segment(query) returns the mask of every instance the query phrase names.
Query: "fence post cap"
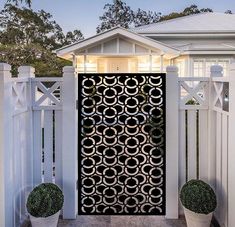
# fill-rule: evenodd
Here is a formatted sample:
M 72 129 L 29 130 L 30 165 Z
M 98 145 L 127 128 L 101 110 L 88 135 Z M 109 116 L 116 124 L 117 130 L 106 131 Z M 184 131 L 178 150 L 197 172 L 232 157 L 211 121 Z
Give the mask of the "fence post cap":
M 63 72 L 66 73 L 74 73 L 75 72 L 75 68 L 72 66 L 67 66 L 63 67 Z
M 35 77 L 35 68 L 31 66 L 20 66 L 18 69 L 19 77 L 31 77 L 29 78 Z
M 11 69 L 11 65 L 10 65 L 6 63 L 0 63 L 0 71 L 10 71 Z
M 177 66 L 167 66 L 166 69 L 167 74 L 169 72 L 170 72 L 173 73 L 171 72 L 178 73 L 179 70 Z
M 210 71 L 213 72 L 222 72 L 223 71 L 223 67 L 219 65 L 213 65 L 212 67 L 211 65 Z

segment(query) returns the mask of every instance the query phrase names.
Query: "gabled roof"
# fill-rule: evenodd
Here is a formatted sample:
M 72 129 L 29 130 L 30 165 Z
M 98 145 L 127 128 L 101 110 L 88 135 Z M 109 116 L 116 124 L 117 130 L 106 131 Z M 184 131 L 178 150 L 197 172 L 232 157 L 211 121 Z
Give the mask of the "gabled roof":
M 201 33 L 235 33 L 235 14 L 215 13 L 202 13 L 200 14 L 196 14 L 182 17 L 152 24 L 138 27 L 133 29 L 133 31 L 142 34 L 167 34 L 188 33 L 186 34 L 192 33 L 196 34 Z
M 101 33 L 89 38 L 73 44 L 71 45 L 66 46 L 56 50 L 55 51 L 58 57 L 67 58 L 69 57 L 67 56 L 78 52 L 85 49 L 85 48 L 89 48 L 111 39 L 116 37 L 118 36 L 126 38 L 140 44 L 142 44 L 148 47 L 153 50 L 160 50 L 164 53 L 168 53 L 176 55 L 177 55 L 181 52 L 176 48 L 172 47 L 160 42 L 133 32 L 120 27 L 116 27 L 105 32 Z

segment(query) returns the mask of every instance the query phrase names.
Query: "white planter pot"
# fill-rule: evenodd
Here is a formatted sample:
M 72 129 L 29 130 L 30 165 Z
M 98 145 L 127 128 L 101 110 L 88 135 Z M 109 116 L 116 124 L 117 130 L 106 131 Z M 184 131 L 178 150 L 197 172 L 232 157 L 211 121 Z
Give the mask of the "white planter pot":
M 30 220 L 32 225 L 32 227 L 57 227 L 59 217 L 60 213 L 60 211 L 55 214 L 51 216 L 44 218 L 38 218 L 31 215 L 28 216 L 30 216 Z
M 213 212 L 210 213 L 206 215 L 207 214 L 200 214 L 193 212 L 189 210 L 184 207 L 184 211 L 187 224 L 187 227 L 210 227 L 211 222 L 212 218 Z

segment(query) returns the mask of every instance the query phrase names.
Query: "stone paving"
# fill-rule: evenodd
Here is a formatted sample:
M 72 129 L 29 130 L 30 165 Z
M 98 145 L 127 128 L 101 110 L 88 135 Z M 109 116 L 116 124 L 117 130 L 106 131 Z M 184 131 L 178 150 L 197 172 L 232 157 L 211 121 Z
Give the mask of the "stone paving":
M 183 217 L 178 220 L 166 220 L 166 219 L 162 217 L 150 216 L 80 216 L 75 220 L 70 220 L 72 221 L 64 220 L 60 220 L 58 226 L 61 227 L 186 227 L 186 223 Z

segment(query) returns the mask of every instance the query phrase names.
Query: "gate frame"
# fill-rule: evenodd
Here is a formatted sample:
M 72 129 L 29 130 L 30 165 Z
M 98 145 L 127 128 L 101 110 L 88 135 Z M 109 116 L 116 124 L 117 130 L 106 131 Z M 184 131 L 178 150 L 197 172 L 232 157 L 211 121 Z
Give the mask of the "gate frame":
M 168 66 L 166 69 L 166 129 L 166 219 L 178 219 L 179 209 L 179 197 L 178 190 L 179 192 L 178 185 L 179 185 L 178 180 L 178 164 L 179 144 L 178 140 L 179 128 L 179 116 L 178 99 L 179 95 L 178 76 L 178 68 L 175 66 Z
M 63 217 L 65 219 L 76 219 L 78 211 L 78 191 L 77 184 L 79 184 L 78 179 L 78 155 L 77 151 L 78 141 L 78 130 L 77 126 L 78 120 L 77 107 L 78 90 L 77 83 L 78 76 L 75 72 L 75 68 L 71 66 L 64 67 L 64 73 L 63 78 L 64 78 L 62 91 L 63 95 L 63 162 L 63 187 L 65 199 Z M 166 194 L 166 219 L 178 219 L 178 121 L 179 123 L 178 114 L 178 96 L 179 92 L 178 83 L 178 68 L 174 66 L 168 66 L 166 69 L 166 140 Z

